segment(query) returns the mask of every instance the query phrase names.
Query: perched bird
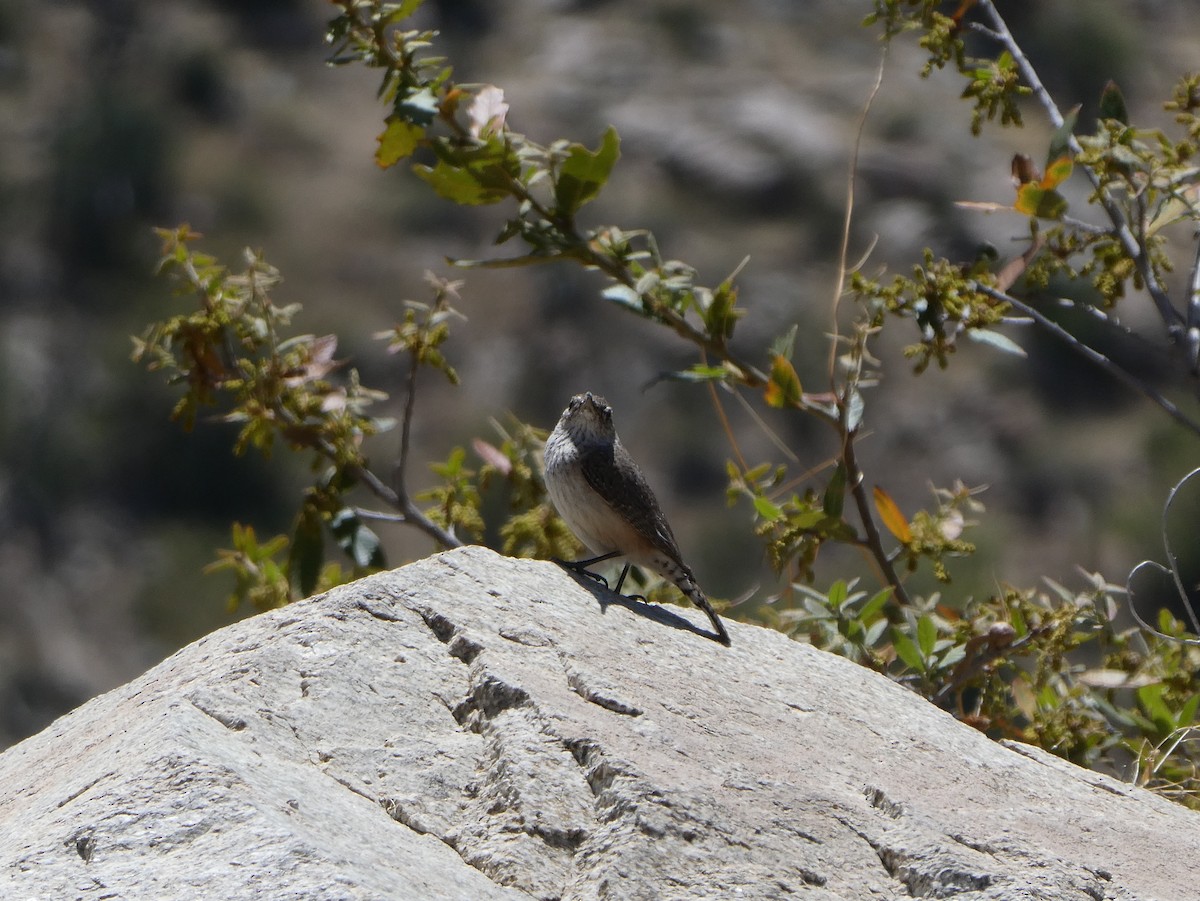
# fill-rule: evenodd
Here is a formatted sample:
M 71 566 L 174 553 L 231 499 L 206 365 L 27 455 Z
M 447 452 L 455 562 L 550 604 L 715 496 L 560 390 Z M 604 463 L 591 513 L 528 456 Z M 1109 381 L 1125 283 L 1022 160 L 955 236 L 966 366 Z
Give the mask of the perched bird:
M 563 565 L 589 575 L 586 566 L 620 556 L 628 560 L 614 589 L 619 592 L 631 565 L 645 566 L 673 582 L 693 603 L 707 614 L 715 631 L 714 639 L 728 646 L 730 641 L 727 631 L 687 565 L 683 561 L 671 529 L 646 480 L 616 434 L 611 408 L 603 398 L 589 393 L 573 396 L 545 445 L 545 485 L 555 507 L 572 531 L 597 556 Z

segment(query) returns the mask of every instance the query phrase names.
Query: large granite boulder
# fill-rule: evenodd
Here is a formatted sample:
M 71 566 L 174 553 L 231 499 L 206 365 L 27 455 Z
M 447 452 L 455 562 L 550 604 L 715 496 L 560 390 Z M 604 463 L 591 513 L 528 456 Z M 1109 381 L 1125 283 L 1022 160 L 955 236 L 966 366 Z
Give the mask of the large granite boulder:
M 445 553 L 232 626 L 190 645 L 130 684 L 99 697 L 0 756 L 0 898 L 25 899 L 553 899 L 775 898 L 1142 899 L 1200 898 L 1193 866 L 1200 857 L 1200 814 L 1023 745 L 1000 746 L 879 675 L 764 629 L 733 624 L 728 650 L 705 637 L 699 612 L 623 600 L 548 563 L 506 559 L 480 547 Z

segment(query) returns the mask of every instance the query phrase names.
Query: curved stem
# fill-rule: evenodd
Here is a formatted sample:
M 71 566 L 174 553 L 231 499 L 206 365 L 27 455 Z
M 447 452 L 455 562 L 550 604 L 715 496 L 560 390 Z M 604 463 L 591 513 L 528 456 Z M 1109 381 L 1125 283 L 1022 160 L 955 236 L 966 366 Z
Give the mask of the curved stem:
M 865 478 L 857 462 L 855 450 L 855 438 L 857 430 L 845 432 L 843 441 L 842 456 L 846 468 L 847 480 L 866 534 L 865 545 L 884 577 L 891 587 L 898 603 L 903 606 L 911 606 L 911 601 L 894 567 L 891 559 L 883 548 L 882 537 L 875 523 L 870 502 L 865 490 Z
M 445 548 L 463 547 L 463 542 L 450 532 L 433 522 L 413 502 L 407 490 L 406 474 L 410 448 L 411 427 L 414 414 L 416 394 L 416 382 L 420 363 L 416 353 L 410 353 L 410 363 L 404 412 L 401 425 L 401 439 L 400 454 L 393 472 L 393 487 L 389 488 L 369 470 L 360 466 L 356 473 L 373 493 L 401 511 L 405 521 L 425 532 Z
M 887 60 L 889 44 L 884 43 L 874 81 L 858 118 L 848 174 L 844 214 L 838 260 L 838 272 L 834 289 L 831 319 L 831 336 L 827 370 L 832 391 L 835 378 L 837 353 L 840 340 L 838 313 L 844 292 L 854 207 L 857 170 L 863 136 L 870 111 L 881 88 Z

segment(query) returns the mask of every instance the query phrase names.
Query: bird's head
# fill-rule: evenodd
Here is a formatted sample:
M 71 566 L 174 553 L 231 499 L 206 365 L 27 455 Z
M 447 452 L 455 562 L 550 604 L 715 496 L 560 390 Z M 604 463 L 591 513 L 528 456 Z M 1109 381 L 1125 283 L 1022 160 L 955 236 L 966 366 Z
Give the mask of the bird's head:
M 615 437 L 615 429 L 612 417 L 612 409 L 602 397 L 589 392 L 572 397 L 559 422 L 560 427 L 567 431 L 575 441 L 584 443 L 600 441 L 612 441 Z

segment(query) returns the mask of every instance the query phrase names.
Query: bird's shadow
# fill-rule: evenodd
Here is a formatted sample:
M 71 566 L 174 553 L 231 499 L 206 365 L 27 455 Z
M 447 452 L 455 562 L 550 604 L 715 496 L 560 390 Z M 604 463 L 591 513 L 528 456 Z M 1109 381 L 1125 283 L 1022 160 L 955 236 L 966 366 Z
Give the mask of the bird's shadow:
M 561 566 L 574 580 L 590 592 L 597 601 L 603 614 L 610 605 L 621 606 L 637 615 L 672 628 L 693 633 L 702 637 L 719 642 L 719 638 L 716 633 L 700 628 L 687 619 L 671 611 L 667 607 L 617 593 L 595 578 L 566 566 Z

